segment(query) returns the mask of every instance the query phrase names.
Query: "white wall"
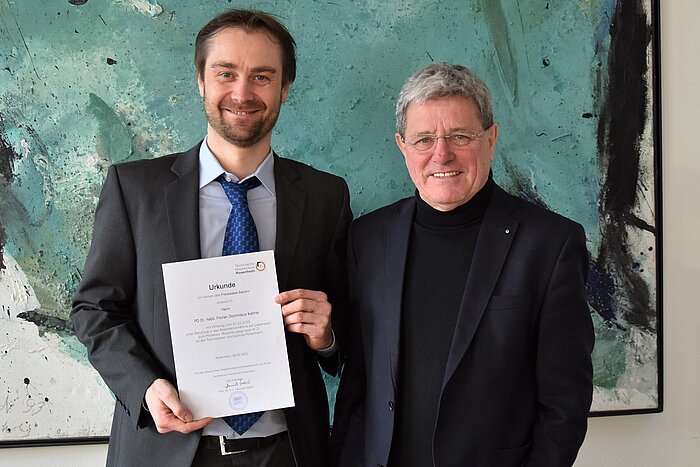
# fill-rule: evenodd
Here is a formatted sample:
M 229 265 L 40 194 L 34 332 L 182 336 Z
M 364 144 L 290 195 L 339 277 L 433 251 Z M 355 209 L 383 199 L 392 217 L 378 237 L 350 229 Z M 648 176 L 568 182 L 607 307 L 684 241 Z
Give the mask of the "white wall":
M 700 300 L 696 294 L 700 288 L 700 81 L 700 2 L 696 0 L 667 0 L 662 2 L 661 21 L 661 36 L 663 171 L 663 283 L 664 369 L 665 411 L 661 414 L 598 418 L 590 420 L 589 432 L 575 467 L 700 467 L 700 314 Z M 45 466 L 54 467 L 91 467 L 105 465 L 106 445 L 0 449 L 0 465 L 7 467 Z

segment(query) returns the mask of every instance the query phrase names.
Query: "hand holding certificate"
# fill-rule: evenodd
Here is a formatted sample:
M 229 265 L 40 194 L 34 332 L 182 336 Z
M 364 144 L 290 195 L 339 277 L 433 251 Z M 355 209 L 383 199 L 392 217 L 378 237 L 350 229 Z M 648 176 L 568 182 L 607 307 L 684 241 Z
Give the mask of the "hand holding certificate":
M 180 399 L 191 411 L 195 418 L 227 416 L 294 406 L 281 310 L 274 300 L 278 292 L 273 251 L 252 253 L 165 264 L 163 270 L 173 349 Z

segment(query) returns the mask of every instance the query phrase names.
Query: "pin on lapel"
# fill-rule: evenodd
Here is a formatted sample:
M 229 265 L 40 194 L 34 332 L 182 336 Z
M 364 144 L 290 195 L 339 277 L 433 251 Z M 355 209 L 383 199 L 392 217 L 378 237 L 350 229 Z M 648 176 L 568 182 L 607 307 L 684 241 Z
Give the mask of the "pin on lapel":
M 510 233 L 510 229 L 505 229 L 505 234 L 509 234 Z

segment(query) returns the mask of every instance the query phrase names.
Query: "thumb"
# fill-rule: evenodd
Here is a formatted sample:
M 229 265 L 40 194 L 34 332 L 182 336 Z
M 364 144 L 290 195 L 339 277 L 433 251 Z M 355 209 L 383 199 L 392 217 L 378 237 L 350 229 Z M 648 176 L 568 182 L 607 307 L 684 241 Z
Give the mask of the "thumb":
M 190 422 L 193 420 L 193 416 L 189 410 L 180 400 L 176 392 L 172 391 L 174 392 L 168 394 L 162 399 L 164 404 L 168 407 L 177 418 L 184 422 Z
M 189 422 L 193 420 L 193 416 L 189 410 L 180 400 L 176 389 L 172 384 L 165 380 L 157 380 L 154 384 L 155 391 L 162 404 L 163 404 L 179 419 L 185 422 Z

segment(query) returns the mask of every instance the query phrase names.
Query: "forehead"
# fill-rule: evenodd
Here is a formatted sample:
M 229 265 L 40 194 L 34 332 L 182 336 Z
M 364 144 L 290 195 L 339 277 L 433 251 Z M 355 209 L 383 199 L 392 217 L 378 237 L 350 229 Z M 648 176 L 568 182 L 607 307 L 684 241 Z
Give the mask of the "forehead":
M 406 123 L 408 131 L 414 131 L 433 130 L 438 127 L 468 129 L 471 130 L 480 130 L 481 124 L 477 106 L 473 100 L 462 96 L 449 96 L 444 97 L 429 99 L 423 103 L 417 103 L 413 102 L 408 105 L 406 113 Z
M 282 48 L 267 31 L 259 30 L 249 31 L 239 27 L 232 27 L 219 30 L 211 37 L 207 44 L 206 66 L 218 61 L 223 61 L 237 65 L 264 66 L 277 66 L 281 72 L 282 60 Z

